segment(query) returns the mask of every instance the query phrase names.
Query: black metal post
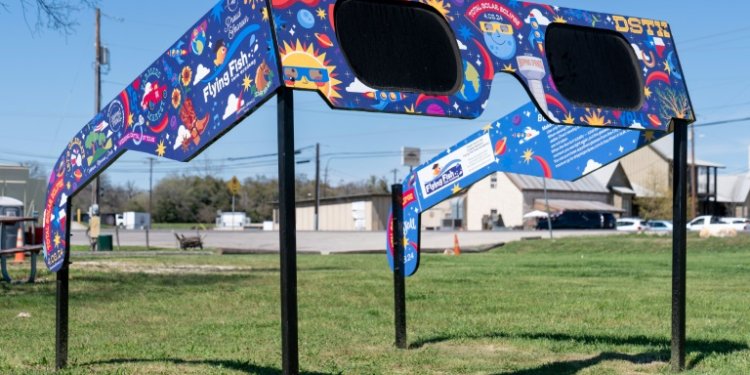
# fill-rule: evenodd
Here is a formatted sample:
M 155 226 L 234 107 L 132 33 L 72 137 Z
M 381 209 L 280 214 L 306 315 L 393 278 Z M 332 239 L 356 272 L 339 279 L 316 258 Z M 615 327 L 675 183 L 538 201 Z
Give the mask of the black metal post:
M 394 267 L 394 306 L 395 328 L 395 344 L 397 348 L 403 349 L 407 349 L 406 324 L 406 314 L 405 291 L 403 225 L 402 184 L 394 184 L 392 187 L 392 223 L 393 227 L 392 236 L 392 243 Z
M 69 303 L 69 293 L 70 239 L 70 225 L 66 225 L 64 261 L 61 268 L 56 275 L 56 329 L 55 366 L 56 370 L 60 370 L 67 366 L 68 350 L 68 339 L 69 313 L 68 309 Z M 69 198 L 66 204 L 66 219 L 71 217 L 71 199 Z
M 679 372 L 685 368 L 685 343 L 686 335 L 685 331 L 686 303 L 686 255 L 687 181 L 688 164 L 687 162 L 688 124 L 685 120 L 674 120 L 673 170 L 673 243 L 672 278 L 672 319 L 671 342 L 671 366 L 673 371 Z
M 319 230 L 320 215 L 319 216 L 320 196 L 320 144 L 316 142 L 315 149 L 315 194 L 314 223 L 314 230 L 317 231 Z
M 277 94 L 277 112 L 279 171 L 279 214 L 281 301 L 282 351 L 282 368 L 284 375 L 298 374 L 299 370 L 298 357 L 298 334 L 296 256 L 296 224 L 294 130 L 293 97 L 293 90 L 281 86 Z

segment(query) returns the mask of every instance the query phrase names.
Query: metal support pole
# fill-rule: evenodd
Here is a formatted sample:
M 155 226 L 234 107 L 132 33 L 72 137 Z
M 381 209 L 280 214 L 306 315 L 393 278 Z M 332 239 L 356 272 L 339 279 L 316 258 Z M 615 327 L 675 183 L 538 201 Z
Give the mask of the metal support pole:
M 320 196 L 320 144 L 316 142 L 315 149 L 315 197 L 314 228 L 315 232 L 319 230 L 320 214 L 319 216 Z
M 687 189 L 687 146 L 688 122 L 681 120 L 673 120 L 674 131 L 673 160 L 673 243 L 672 276 L 672 318 L 671 341 L 671 366 L 673 371 L 682 371 L 685 367 L 685 340 L 686 336 L 685 329 L 686 305 L 686 253 Z
M 148 205 L 149 217 L 149 225 L 145 228 L 146 234 L 146 246 L 147 250 L 150 249 L 150 242 L 149 233 L 151 225 L 153 222 L 153 210 L 152 206 L 153 198 L 152 200 L 153 194 L 153 165 L 156 158 L 149 157 L 149 197 Z
M 544 196 L 545 202 L 545 208 L 547 215 L 547 221 L 550 238 L 551 239 L 553 240 L 553 233 L 551 221 L 551 216 L 549 207 L 549 203 L 546 185 L 546 177 L 542 177 L 543 181 Z
M 280 255 L 282 352 L 282 370 L 285 375 L 297 374 L 299 370 L 298 357 L 298 335 L 296 257 L 296 235 L 295 170 L 293 92 L 290 88 L 281 87 L 277 94 L 277 114 L 279 169 L 279 213 Z
M 94 64 L 95 76 L 95 115 L 99 113 L 101 109 L 101 70 L 102 54 L 100 28 L 101 23 L 100 20 L 100 9 L 96 7 L 95 14 L 95 60 Z M 100 180 L 98 175 L 95 179 L 92 191 L 92 205 L 98 205 L 100 194 Z
M 56 370 L 60 370 L 67 366 L 68 350 L 68 339 L 69 313 L 68 309 L 69 303 L 69 288 L 70 226 L 66 226 L 64 260 L 61 268 L 56 275 L 56 325 L 55 366 Z M 66 217 L 70 218 L 72 199 L 69 198 L 66 205 Z
M 403 220 L 402 191 L 402 184 L 394 184 L 392 187 L 392 223 L 393 227 L 392 236 L 392 243 L 394 267 L 394 306 L 395 328 L 395 344 L 397 348 L 403 349 L 407 349 L 406 321 L 405 284 L 404 265 Z

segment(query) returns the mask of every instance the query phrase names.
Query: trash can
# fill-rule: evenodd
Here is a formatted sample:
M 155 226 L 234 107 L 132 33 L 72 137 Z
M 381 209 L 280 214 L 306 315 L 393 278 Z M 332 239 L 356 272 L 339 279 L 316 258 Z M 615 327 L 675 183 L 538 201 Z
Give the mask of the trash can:
M 100 235 L 98 238 L 97 247 L 99 251 L 112 251 L 113 249 L 113 236 L 111 235 Z

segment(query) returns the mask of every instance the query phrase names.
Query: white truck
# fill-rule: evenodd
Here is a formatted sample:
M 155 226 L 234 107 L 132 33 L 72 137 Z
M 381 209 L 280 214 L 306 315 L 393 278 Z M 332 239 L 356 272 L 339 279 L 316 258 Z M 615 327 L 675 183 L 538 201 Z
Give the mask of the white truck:
M 699 232 L 707 231 L 712 234 L 729 231 L 741 232 L 750 229 L 747 221 L 739 220 L 732 220 L 736 218 L 722 218 L 717 216 L 707 215 L 699 216 L 690 221 L 687 225 L 687 229 L 690 231 Z
M 150 228 L 151 224 L 150 214 L 142 212 L 134 212 L 125 212 L 116 215 L 116 225 L 120 228 L 126 229 L 127 230 L 144 229 Z

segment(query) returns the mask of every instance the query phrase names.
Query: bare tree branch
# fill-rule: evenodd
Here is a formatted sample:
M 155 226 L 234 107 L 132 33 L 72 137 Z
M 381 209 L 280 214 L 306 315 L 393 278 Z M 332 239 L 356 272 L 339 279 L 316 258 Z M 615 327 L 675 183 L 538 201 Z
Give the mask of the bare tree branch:
M 70 35 L 74 32 L 77 25 L 76 17 L 77 13 L 85 9 L 90 9 L 94 7 L 98 4 L 98 0 L 18 0 L 25 21 L 29 28 L 33 32 L 40 32 L 44 29 L 48 29 L 57 31 L 65 35 Z M 11 13 L 10 0 L 0 0 L 0 10 Z M 34 17 L 35 21 L 30 21 L 30 16 Z

